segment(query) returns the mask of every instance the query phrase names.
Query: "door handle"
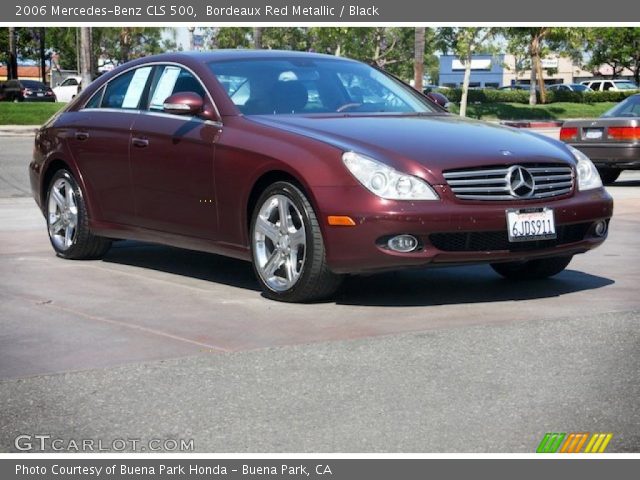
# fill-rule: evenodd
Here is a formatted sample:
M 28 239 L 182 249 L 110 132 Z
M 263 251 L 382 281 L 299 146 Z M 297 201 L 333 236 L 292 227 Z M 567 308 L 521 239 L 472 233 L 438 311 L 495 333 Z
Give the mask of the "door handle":
M 75 132 L 75 138 L 78 140 L 83 141 L 88 139 L 89 137 L 89 133 L 87 132 L 82 131 L 79 131 Z
M 144 148 L 148 146 L 149 144 L 149 140 L 144 138 L 134 137 L 133 139 L 132 137 L 132 142 L 133 146 L 140 148 Z

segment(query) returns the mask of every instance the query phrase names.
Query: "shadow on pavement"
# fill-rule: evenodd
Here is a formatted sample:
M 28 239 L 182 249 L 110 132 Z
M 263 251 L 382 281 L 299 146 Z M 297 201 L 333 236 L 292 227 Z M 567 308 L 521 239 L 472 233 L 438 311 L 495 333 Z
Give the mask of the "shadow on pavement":
M 557 297 L 565 294 L 601 288 L 613 284 L 615 280 L 569 269 L 550 279 L 516 282 L 504 279 L 497 274 L 487 265 L 476 266 L 413 270 L 386 273 L 367 277 L 348 279 L 336 300 L 338 304 L 349 305 L 382 306 L 396 307 L 401 306 L 428 306 L 458 304 L 484 303 Z
M 117 241 L 102 261 L 110 263 L 115 263 L 159 271 L 256 291 L 260 290 L 250 263 L 243 261 L 219 255 L 159 245 L 130 241 Z
M 618 180 L 611 185 L 607 185 L 607 187 L 636 187 L 640 186 L 640 180 Z
M 546 280 L 515 282 L 506 280 L 497 275 L 488 265 L 477 266 L 407 270 L 364 276 L 347 277 L 343 286 L 333 299 L 326 301 L 344 305 L 381 306 L 421 306 L 481 303 L 556 297 L 565 294 L 601 288 L 613 284 L 615 280 L 569 269 L 554 277 Z M 256 291 L 260 291 L 250 263 L 222 256 L 170 247 L 123 240 L 115 244 L 103 261 L 154 270 Z

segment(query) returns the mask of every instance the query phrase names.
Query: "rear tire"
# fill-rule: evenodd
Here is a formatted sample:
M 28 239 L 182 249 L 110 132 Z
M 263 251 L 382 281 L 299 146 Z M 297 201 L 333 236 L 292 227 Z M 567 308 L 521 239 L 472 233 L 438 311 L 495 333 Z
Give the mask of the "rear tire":
M 95 259 L 103 257 L 112 245 L 110 240 L 91 234 L 86 207 L 81 189 L 71 173 L 64 168 L 56 172 L 50 182 L 45 203 L 47 227 L 51 243 L 56 253 L 60 257 L 68 259 Z
M 342 276 L 333 273 L 327 265 L 324 244 L 317 217 L 310 203 L 303 192 L 296 186 L 288 182 L 275 182 L 263 192 L 258 200 L 252 216 L 250 227 L 250 237 L 254 270 L 265 296 L 271 299 L 286 302 L 307 302 L 320 300 L 332 296 L 342 283 Z
M 607 185 L 611 185 L 618 179 L 622 172 L 622 170 L 617 168 L 605 167 L 601 167 L 597 169 L 599 173 L 602 180 L 603 184 Z
M 538 259 L 520 262 L 494 263 L 490 265 L 496 272 L 507 279 L 516 280 L 531 280 L 542 279 L 550 277 L 560 273 L 567 267 L 574 256 L 562 256 L 542 259 Z

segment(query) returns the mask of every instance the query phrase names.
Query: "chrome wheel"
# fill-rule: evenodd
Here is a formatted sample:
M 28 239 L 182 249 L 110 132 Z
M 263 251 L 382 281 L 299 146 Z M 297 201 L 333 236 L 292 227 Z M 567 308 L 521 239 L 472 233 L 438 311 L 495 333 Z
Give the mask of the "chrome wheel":
M 271 289 L 277 292 L 281 292 L 291 289 L 301 276 L 305 261 L 306 249 L 306 236 L 303 218 L 299 210 L 294 204 L 291 199 L 284 195 L 277 194 L 268 197 L 261 207 L 255 220 L 253 236 L 253 243 L 254 259 L 257 271 L 264 283 Z
M 65 178 L 59 178 L 50 186 L 48 205 L 48 228 L 50 237 L 55 246 L 62 251 L 68 250 L 74 243 L 76 237 L 78 222 L 78 209 L 76 196 L 73 188 L 70 182 Z

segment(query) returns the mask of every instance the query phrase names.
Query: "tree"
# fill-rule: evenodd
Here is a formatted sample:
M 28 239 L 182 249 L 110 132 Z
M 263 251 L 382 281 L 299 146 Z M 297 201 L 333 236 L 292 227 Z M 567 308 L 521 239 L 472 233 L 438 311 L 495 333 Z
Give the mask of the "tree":
M 425 27 L 415 27 L 415 34 L 414 57 L 414 88 L 420 92 L 423 92 L 424 64 L 425 36 Z
M 86 87 L 93 80 L 92 63 L 92 52 L 91 31 L 91 27 L 80 27 L 80 74 L 82 78 L 82 85 Z
M 597 73 L 602 65 L 609 65 L 612 69 L 612 78 L 616 78 L 626 67 L 633 72 L 635 82 L 640 84 L 640 28 L 612 27 L 594 28 L 590 29 L 587 39 L 588 48 L 591 52 L 591 57 L 586 67 Z
M 465 68 L 460 106 L 460 116 L 466 116 L 468 93 L 471 74 L 472 59 L 474 54 L 479 51 L 488 52 L 493 48 L 487 44 L 495 33 L 495 29 L 482 27 L 448 27 L 439 29 L 439 37 L 438 41 L 442 50 L 447 51 L 452 50 L 459 58 Z
M 583 49 L 581 48 L 585 41 L 585 28 L 580 28 L 538 26 L 540 27 L 514 27 L 503 29 L 504 34 L 509 40 L 508 50 L 516 56 L 524 51 L 528 53 L 530 61 L 530 92 L 529 105 L 537 104 L 536 84 L 541 103 L 546 103 L 546 92 L 542 64 L 542 59 L 552 50 L 562 55 L 568 56 L 576 60 L 581 58 Z
M 8 50 L 8 63 L 7 61 L 8 69 L 8 79 L 13 80 L 18 78 L 17 63 L 17 44 L 16 31 L 15 27 L 9 27 Z
M 263 47 L 262 41 L 263 27 L 254 27 L 253 30 L 253 48 L 258 49 L 262 49 Z

